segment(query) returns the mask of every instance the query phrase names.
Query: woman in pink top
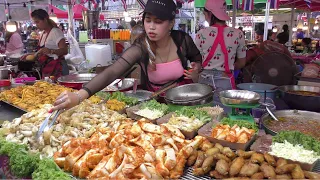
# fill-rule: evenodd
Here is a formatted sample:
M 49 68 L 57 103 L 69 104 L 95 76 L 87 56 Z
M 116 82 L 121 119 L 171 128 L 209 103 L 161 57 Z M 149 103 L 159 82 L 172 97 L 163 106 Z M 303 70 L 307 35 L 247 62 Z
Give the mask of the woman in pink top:
M 111 67 L 107 68 L 93 79 L 84 87 L 82 89 L 75 93 L 66 92 L 60 95 L 55 103 L 53 110 L 66 108 L 70 108 L 78 104 L 82 101 L 104 88 L 115 80 L 137 63 L 141 66 L 141 88 L 154 91 L 173 82 L 183 83 L 186 78 L 190 80 L 197 81 L 199 71 L 201 70 L 201 65 L 202 59 L 199 51 L 190 36 L 184 32 L 172 30 L 175 23 L 176 5 L 173 0 L 149 0 L 146 5 L 143 15 L 143 23 L 144 31 L 134 42 Z M 188 67 L 188 61 L 191 61 L 193 68 L 192 72 L 187 71 Z
M 244 68 L 246 54 L 245 39 L 242 31 L 238 29 L 233 28 L 226 25 L 226 21 L 230 20 L 230 18 L 226 12 L 226 4 L 225 0 L 207 0 L 205 7 L 204 13 L 206 20 L 211 26 L 199 31 L 196 37 L 196 44 L 202 55 L 203 59 L 202 67 L 204 69 L 200 75 L 199 82 L 211 85 L 215 88 L 217 92 L 224 90 L 231 89 L 235 88 L 235 83 L 233 73 L 234 70 Z
M 6 54 L 9 55 L 17 53 L 22 53 L 23 47 L 24 46 L 22 40 L 22 39 L 18 30 L 14 32 L 9 32 L 7 31 L 5 35 L 6 45 Z M 15 21 L 15 23 L 17 27 L 17 23 Z

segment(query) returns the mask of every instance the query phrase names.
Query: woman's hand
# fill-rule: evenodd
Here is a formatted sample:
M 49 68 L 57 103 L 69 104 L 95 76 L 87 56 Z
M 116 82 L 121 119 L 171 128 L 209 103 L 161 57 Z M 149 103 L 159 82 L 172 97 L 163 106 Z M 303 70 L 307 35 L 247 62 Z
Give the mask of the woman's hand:
M 194 82 L 196 82 L 194 83 L 198 82 L 199 77 L 199 73 L 201 69 L 201 65 L 198 63 L 193 62 L 191 63 L 192 69 L 188 70 L 189 71 L 185 70 L 184 73 L 185 79 L 190 79 Z
M 54 107 L 50 110 L 52 111 L 64 109 L 69 109 L 79 104 L 80 102 L 79 95 L 73 92 L 69 92 L 65 91 L 59 95 L 54 103 Z

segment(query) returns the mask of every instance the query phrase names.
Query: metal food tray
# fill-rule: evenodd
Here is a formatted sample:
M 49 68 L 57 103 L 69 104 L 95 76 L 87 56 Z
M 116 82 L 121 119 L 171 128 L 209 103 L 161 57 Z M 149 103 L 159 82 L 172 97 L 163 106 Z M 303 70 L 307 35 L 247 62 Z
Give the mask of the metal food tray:
M 9 103 L 5 101 L 0 101 L 0 120 L 6 120 L 11 121 L 16 118 L 20 117 L 24 114 L 28 112 L 27 111 L 16 106 Z
M 192 172 L 193 172 L 193 168 L 191 167 L 186 167 L 184 171 L 184 175 L 179 179 L 184 180 L 211 180 L 212 178 L 207 175 L 203 176 L 194 176 Z

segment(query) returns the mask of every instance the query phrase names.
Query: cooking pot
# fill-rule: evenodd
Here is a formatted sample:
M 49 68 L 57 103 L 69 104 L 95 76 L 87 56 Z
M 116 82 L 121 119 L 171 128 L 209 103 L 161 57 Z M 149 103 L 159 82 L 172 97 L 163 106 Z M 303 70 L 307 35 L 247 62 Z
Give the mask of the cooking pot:
M 91 80 L 97 75 L 95 74 L 91 74 L 87 73 L 89 74 L 75 74 L 63 76 L 59 77 L 57 81 L 60 84 L 67 87 L 80 90 L 83 86 L 83 84 L 87 83 Z
M 8 67 L 3 66 L 0 66 L 0 79 L 8 79 L 9 77 L 9 72 L 12 71 L 7 68 Z
M 289 85 L 287 86 L 283 86 L 279 87 L 279 91 L 281 92 L 281 99 L 283 99 L 286 104 L 292 109 L 304 110 L 316 112 L 320 112 L 320 108 L 319 103 L 320 105 L 320 96 L 313 96 L 290 93 L 293 91 L 307 91 L 311 92 L 320 93 L 320 87 L 308 86 Z
M 273 100 L 277 99 L 276 98 L 277 86 L 269 84 L 257 83 L 242 83 L 237 85 L 237 88 L 241 90 L 246 90 L 255 92 L 259 94 L 260 94 L 261 97 L 264 97 L 264 93 L 266 93 L 266 97 L 271 98 Z

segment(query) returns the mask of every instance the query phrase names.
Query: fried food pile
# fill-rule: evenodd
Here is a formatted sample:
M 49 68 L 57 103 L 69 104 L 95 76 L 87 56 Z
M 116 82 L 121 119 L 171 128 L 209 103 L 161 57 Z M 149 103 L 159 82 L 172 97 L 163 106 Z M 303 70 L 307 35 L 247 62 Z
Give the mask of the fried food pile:
M 44 81 L 40 81 L 33 84 L 35 85 L 29 86 L 21 86 L 4 91 L 0 93 L 0 100 L 2 100 L 6 101 L 23 109 L 29 111 L 40 108 L 42 105 L 47 104 L 53 104 L 56 99 L 62 92 L 67 91 L 73 91 L 72 89 L 59 85 L 52 84 Z
M 183 171 L 187 160 L 191 154 L 202 142 L 206 138 L 198 136 L 193 140 L 186 140 L 181 132 L 177 129 L 167 124 L 159 125 L 155 125 L 144 119 L 142 119 L 136 122 L 124 124 L 113 130 L 106 128 L 95 133 L 90 139 L 82 138 L 75 138 L 65 143 L 59 151 L 54 154 L 54 159 L 57 164 L 66 171 L 72 172 L 73 175 L 81 178 L 96 179 L 94 178 L 115 179 L 167 179 L 176 179 L 183 175 Z
M 267 153 L 262 154 L 253 151 L 249 151 L 237 150 L 235 154 L 229 147 L 224 147 L 216 142 L 216 144 L 210 143 L 207 139 L 200 144 L 199 149 L 195 149 L 190 156 L 187 161 L 187 166 L 193 166 L 193 174 L 196 176 L 201 176 L 209 173 L 210 176 L 216 179 L 235 178 L 239 177 L 243 178 L 252 179 L 303 179 L 307 178 L 310 179 L 320 179 L 320 174 L 314 173 L 315 172 L 303 171 L 299 164 L 292 164 L 288 163 L 286 159 L 280 158 L 278 159 L 271 155 Z
M 61 145 L 73 138 L 81 137 L 88 138 L 100 128 L 113 127 L 113 126 L 117 127 L 124 123 L 132 122 L 131 120 L 120 114 L 114 111 L 108 110 L 106 106 L 102 104 L 100 105 L 91 103 L 90 100 L 86 100 L 79 105 L 61 114 L 54 125 L 48 130 L 44 132 L 42 136 L 37 140 L 35 136 L 39 129 L 41 124 L 48 115 L 48 111 L 52 108 L 52 105 L 43 105 L 41 109 L 37 109 L 25 114 L 19 118 L 14 119 L 12 122 L 5 121 L 0 129 L 0 134 L 6 135 L 6 140 L 9 141 L 23 144 L 27 144 L 31 152 L 40 152 L 40 154 L 46 157 L 52 157 L 54 153 L 60 149 Z
M 228 125 L 219 124 L 214 128 L 212 130 L 212 137 L 213 137 L 220 140 L 224 140 L 235 143 L 247 143 L 252 137 L 256 132 L 254 131 L 256 130 L 245 128 L 247 127 L 241 127 L 241 128 L 237 125 L 233 125 L 235 126 L 231 127 Z

